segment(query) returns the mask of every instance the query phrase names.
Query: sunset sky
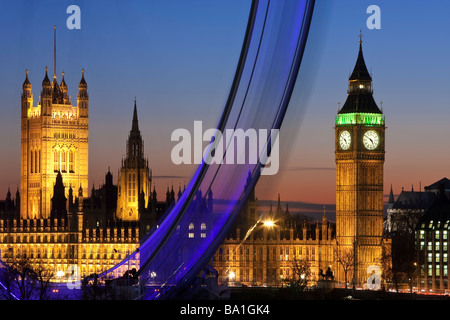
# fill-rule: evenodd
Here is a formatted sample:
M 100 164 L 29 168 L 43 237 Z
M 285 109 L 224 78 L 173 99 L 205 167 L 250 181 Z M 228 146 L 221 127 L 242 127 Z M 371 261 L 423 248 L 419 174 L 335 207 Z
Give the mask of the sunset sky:
M 4 2 L 0 14 L 0 62 L 2 74 L 0 82 L 0 151 L 0 199 L 4 199 L 9 185 L 14 194 L 20 180 L 20 95 L 27 68 L 36 106 L 46 65 L 53 74 L 53 25 L 57 26 L 57 72 L 59 81 L 63 72 L 74 104 L 83 67 L 90 97 L 89 182 L 97 187 L 104 182 L 104 176 L 110 166 L 115 183 L 131 125 L 134 100 L 136 96 L 140 128 L 159 197 L 163 198 L 167 187 L 173 185 L 175 189 L 188 182 L 196 167 L 192 165 L 176 166 L 171 163 L 170 153 L 175 143 L 170 140 L 171 132 L 179 127 L 193 131 L 193 120 L 203 120 L 203 127 L 215 127 L 225 104 L 239 56 L 251 1 L 236 0 L 68 1 L 21 1 Z M 363 34 L 363 49 L 367 66 L 372 73 L 375 101 L 382 106 L 386 117 L 386 158 L 384 179 L 386 196 L 392 183 L 395 195 L 404 187 L 418 189 L 450 175 L 450 45 L 448 15 L 450 4 L 449 0 L 417 1 L 318 0 L 298 85 L 310 93 L 305 96 L 295 91 L 281 133 L 280 171 L 277 175 L 262 177 L 257 188 L 258 199 L 275 200 L 279 192 L 283 201 L 332 205 L 335 201 L 334 124 L 338 103 L 345 103 L 349 75 L 356 61 L 360 28 Z M 66 29 L 66 7 L 75 3 L 81 7 L 81 30 Z M 367 7 L 374 4 L 381 8 L 381 30 L 370 30 L 366 28 Z

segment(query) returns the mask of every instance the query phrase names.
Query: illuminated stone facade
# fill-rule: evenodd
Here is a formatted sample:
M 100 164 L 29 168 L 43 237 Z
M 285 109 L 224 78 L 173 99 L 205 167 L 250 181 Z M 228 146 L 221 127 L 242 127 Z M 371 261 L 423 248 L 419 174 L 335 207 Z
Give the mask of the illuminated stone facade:
M 240 215 L 241 218 L 236 227 L 227 237 L 213 257 L 213 265 L 219 275 L 219 281 L 223 283 L 227 281 L 232 285 L 261 286 L 280 286 L 287 285 L 289 280 L 293 278 L 293 271 L 295 260 L 303 260 L 309 263 L 311 274 L 310 283 L 315 283 L 319 278 L 320 270 L 324 273 L 329 268 L 333 271 L 337 270 L 337 264 L 334 259 L 336 246 L 335 233 L 335 224 L 328 221 L 324 212 L 322 221 L 313 222 L 308 220 L 295 219 L 290 214 L 287 207 L 282 211 L 280 200 L 275 211 L 271 210 L 261 216 L 263 220 L 257 223 L 258 219 L 252 212 L 257 210 L 257 200 L 253 198 L 248 202 L 247 206 Z M 245 240 L 246 232 L 255 225 L 255 227 L 249 237 Z M 273 225 L 267 226 L 263 221 L 273 221 Z
M 21 257 L 29 258 L 31 263 L 36 269 L 40 266 L 52 271 L 56 276 L 52 279 L 64 281 L 69 275 L 68 270 L 72 270 L 73 266 L 77 266 L 81 277 L 95 273 L 99 274 L 113 267 L 134 251 L 139 245 L 139 228 L 118 223 L 114 226 L 106 228 L 83 228 L 83 213 L 69 215 L 68 220 L 37 219 L 31 220 L 18 219 L 10 220 L 0 220 L 0 247 L 2 260 L 8 262 Z M 128 269 L 139 268 L 139 255 L 136 259 L 116 270 L 113 276 L 122 276 Z
M 148 208 L 151 184 L 150 171 L 148 165 L 148 161 L 144 157 L 144 144 L 139 129 L 136 104 L 135 100 L 133 116 L 132 127 L 128 138 L 126 158 L 122 160 L 122 166 L 120 172 L 118 190 L 117 219 L 128 221 L 138 221 L 140 218 L 139 213 Z M 139 203 L 144 206 L 139 209 Z
M 32 84 L 29 80 L 27 70 L 21 100 L 21 175 L 20 179 L 21 193 L 20 218 L 25 219 L 46 219 L 50 218 L 52 192 L 56 176 L 60 172 L 67 187 L 72 186 L 77 188 L 81 186 L 84 190 L 88 190 L 88 135 L 89 113 L 89 97 L 83 70 L 79 84 L 76 106 L 72 105 L 63 73 L 61 82 L 59 84 L 55 73 L 52 82 L 48 79 L 47 68 L 42 85 L 42 90 L 37 105 L 33 104 Z
M 112 182 L 112 174 L 108 172 L 104 186 L 98 189 L 93 188 L 88 199 L 88 109 L 89 99 L 83 71 L 76 106 L 71 105 L 64 78 L 59 85 L 55 77 L 50 83 L 46 71 L 39 103 L 33 107 L 33 96 L 27 72 L 23 88 L 21 122 L 22 128 L 21 171 L 21 193 L 17 193 L 15 206 L 9 195 L 8 208 L 0 218 L 0 257 L 6 261 L 21 256 L 29 257 L 35 265 L 45 265 L 62 276 L 67 276 L 68 266 L 77 265 L 82 276 L 105 271 L 114 266 L 139 247 L 139 240 L 175 201 L 175 192 L 167 190 L 165 202 L 158 202 L 154 185 L 151 193 L 151 172 L 143 155 L 143 142 L 138 128 L 136 104 L 134 110 L 132 127 L 127 144 L 127 155 L 122 164 L 116 187 Z M 383 202 L 384 118 L 373 100 L 370 77 L 365 66 L 361 46 L 357 63 L 351 78 L 348 99 L 337 116 L 335 129 L 336 183 L 336 224 L 328 222 L 325 213 L 321 221 L 314 222 L 297 220 L 290 215 L 288 208 L 282 210 L 280 200 L 275 211 L 269 211 L 265 217 L 275 222 L 271 227 L 260 227 L 257 201 L 253 192 L 235 227 L 212 258 L 213 267 L 219 272 L 219 281 L 229 280 L 249 285 L 281 285 L 292 276 L 292 267 L 295 260 L 307 260 L 310 264 L 313 281 L 318 280 L 320 271 L 331 268 L 340 283 L 345 279 L 338 257 L 344 251 L 350 251 L 355 259 L 356 280 L 360 286 L 367 280 L 367 266 L 380 264 L 383 245 L 390 245 L 383 240 Z M 139 256 L 119 268 L 115 275 L 119 276 L 129 268 L 139 268 Z M 209 227 L 200 223 L 191 228 L 205 234 Z M 244 241 L 246 232 L 256 224 L 254 232 Z M 342 131 L 347 131 L 350 141 L 340 139 Z M 375 137 L 379 138 L 376 145 L 368 143 Z M 364 138 L 369 130 L 374 134 Z
M 321 223 L 295 222 L 288 213 L 282 214 L 278 203 L 275 226 L 270 231 L 263 227 L 248 239 L 243 241 L 245 233 L 257 220 L 253 211 L 246 212 L 251 223 L 238 222 L 237 228 L 225 241 L 214 257 L 214 266 L 218 269 L 221 281 L 233 280 L 248 285 L 282 285 L 285 280 L 292 277 L 292 269 L 295 260 L 306 260 L 310 263 L 312 281 L 319 280 L 320 269 L 324 273 L 329 266 L 338 282 L 353 284 L 364 287 L 375 266 L 383 270 L 382 260 L 383 254 L 389 255 L 391 243 L 383 236 L 383 169 L 385 157 L 385 121 L 383 113 L 374 102 L 372 88 L 372 79 L 366 68 L 360 41 L 358 58 L 353 72 L 349 80 L 349 87 L 347 100 L 336 116 L 335 131 L 336 191 L 336 224 L 330 224 L 325 216 Z
M 335 128 L 336 193 L 336 237 L 338 249 L 338 254 L 342 256 L 352 254 L 354 261 L 355 283 L 360 285 L 367 281 L 368 275 L 368 268 L 375 265 L 381 268 L 381 260 L 383 248 L 383 170 L 385 158 L 385 124 L 382 112 L 373 99 L 372 80 L 364 62 L 361 41 L 357 62 L 353 72 L 349 79 L 349 88 L 347 100 L 338 113 Z M 343 271 L 338 269 L 338 278 L 343 279 Z
M 93 188 L 88 199 L 88 118 L 89 98 L 83 69 L 80 81 L 76 107 L 71 104 L 63 73 L 61 83 L 57 82 L 56 73 L 50 83 L 47 68 L 38 105 L 33 107 L 32 86 L 27 73 L 23 84 L 21 122 L 22 127 L 21 154 L 21 192 L 17 191 L 14 202 L 9 191 L 0 214 L 0 258 L 7 262 L 22 257 L 28 258 L 34 266 L 47 268 L 63 280 L 67 277 L 74 266 L 78 268 L 82 277 L 95 273 L 99 274 L 113 267 L 138 248 L 140 238 L 149 228 L 164 211 L 171 198 L 162 203 L 156 200 L 156 190 L 150 195 L 150 183 L 148 163 L 142 161 L 143 145 L 137 125 L 137 113 L 135 105 L 133 124 L 128 143 L 128 155 L 122 167 L 119 188 L 112 183 L 112 175 L 109 171 L 105 178 L 105 184 L 97 190 Z M 119 192 L 129 181 L 125 178 L 130 171 L 140 167 L 141 177 L 141 194 L 143 211 L 129 219 L 120 215 L 116 216 Z M 111 276 L 121 276 L 128 269 L 139 268 L 139 253 L 129 263 L 117 269 Z M 138 210 L 138 199 L 132 203 Z
M 112 185 L 112 174 L 108 172 L 105 185 L 99 190 L 92 189 L 91 197 L 87 198 L 88 174 L 88 107 L 89 99 L 83 69 L 79 87 L 77 106 L 72 106 L 67 93 L 67 86 L 64 79 L 58 85 L 55 74 L 52 83 L 48 80 L 47 69 L 38 106 L 33 106 L 33 97 L 27 71 L 22 93 L 22 114 L 21 193 L 17 192 L 15 207 L 9 195 L 8 207 L 1 213 L 0 226 L 0 258 L 7 262 L 20 257 L 28 258 L 35 267 L 44 267 L 54 272 L 60 280 L 64 280 L 75 265 L 82 277 L 95 273 L 99 274 L 113 267 L 139 247 L 140 223 L 129 223 L 114 218 L 117 201 L 117 187 Z M 139 254 L 130 263 L 119 268 L 111 275 L 120 276 L 128 269 L 139 268 Z M 73 189 L 78 190 L 77 197 L 73 193 Z

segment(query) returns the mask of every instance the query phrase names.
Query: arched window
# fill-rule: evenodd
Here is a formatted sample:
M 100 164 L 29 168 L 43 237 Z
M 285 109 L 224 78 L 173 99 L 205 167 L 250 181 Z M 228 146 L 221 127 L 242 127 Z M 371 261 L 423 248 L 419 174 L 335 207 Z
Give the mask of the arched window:
M 34 173 L 34 152 L 32 149 L 30 152 L 30 173 Z
M 203 232 L 201 232 L 201 238 L 206 238 L 206 233 L 204 231 L 206 230 L 206 224 L 204 223 L 201 224 L 201 229 Z
M 70 173 L 74 173 L 74 153 L 71 149 L 69 152 L 69 171 Z
M 66 151 L 61 151 L 61 159 L 60 157 L 61 165 L 60 163 L 61 168 L 61 172 L 65 173 L 66 171 L 67 173 L 67 169 L 66 164 L 67 158 Z
M 194 225 L 195 224 L 191 223 L 189 225 L 189 230 L 192 231 L 194 230 Z M 194 232 L 189 232 L 188 235 L 189 238 L 194 238 Z
M 36 149 L 34 152 L 34 172 L 37 173 L 38 173 L 38 153 Z
M 58 172 L 59 170 L 59 152 L 55 150 L 54 153 L 54 172 Z

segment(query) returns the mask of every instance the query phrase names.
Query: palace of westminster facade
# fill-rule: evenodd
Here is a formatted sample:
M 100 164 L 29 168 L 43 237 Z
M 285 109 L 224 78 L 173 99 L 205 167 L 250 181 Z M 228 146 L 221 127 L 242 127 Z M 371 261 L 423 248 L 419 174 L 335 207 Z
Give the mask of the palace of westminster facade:
M 147 159 L 143 158 L 144 146 L 138 123 L 136 100 L 134 104 L 132 126 L 126 145 L 126 155 L 122 162 L 117 186 L 113 184 L 113 175 L 108 170 L 104 185 L 98 189 L 92 188 L 88 197 L 88 152 L 89 98 L 86 81 L 82 70 L 76 104 L 71 104 L 64 76 L 58 84 L 56 72 L 51 82 L 46 69 L 38 104 L 34 106 L 32 89 L 27 70 L 21 98 L 21 168 L 20 189 L 13 200 L 9 191 L 5 201 L 0 202 L 0 258 L 7 262 L 18 257 L 28 257 L 34 265 L 45 266 L 59 275 L 65 274 L 70 265 L 77 265 L 83 277 L 95 273 L 99 274 L 113 267 L 138 248 L 140 240 L 158 220 L 176 201 L 175 190 L 167 190 L 165 201 L 158 201 Z M 220 283 L 228 279 L 248 285 L 279 285 L 291 277 L 294 260 L 307 260 L 310 264 L 313 280 L 319 279 L 319 271 L 330 267 L 338 281 L 350 280 L 354 272 L 357 284 L 364 284 L 369 275 L 367 271 L 370 266 L 379 265 L 383 250 L 390 250 L 390 241 L 383 238 L 383 178 L 385 121 L 372 96 L 372 79 L 365 65 L 361 42 L 357 62 L 349 81 L 347 101 L 339 111 L 335 120 L 336 200 L 336 223 L 327 220 L 325 213 L 321 221 L 315 222 L 297 219 L 281 206 L 280 198 L 275 209 L 265 214 L 275 221 L 273 228 L 256 228 L 244 242 L 245 233 L 258 221 L 258 204 L 254 191 L 239 216 L 238 221 L 212 259 L 212 266 L 218 271 Z M 353 261 L 349 278 L 345 277 L 341 262 L 346 252 L 351 254 Z M 130 264 L 117 269 L 115 276 L 121 276 L 129 267 L 139 269 L 139 254 Z M 202 226 L 201 231 L 207 232 L 207 226 Z M 211 204 L 212 198 L 204 201 Z

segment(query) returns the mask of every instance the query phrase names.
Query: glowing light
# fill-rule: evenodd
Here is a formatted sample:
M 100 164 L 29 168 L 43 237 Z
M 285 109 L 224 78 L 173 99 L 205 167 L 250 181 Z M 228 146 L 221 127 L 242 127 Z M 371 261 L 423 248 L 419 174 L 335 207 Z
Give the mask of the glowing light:
M 230 280 L 235 279 L 235 273 L 234 272 L 230 272 L 229 277 Z
M 265 227 L 274 227 L 275 225 L 274 221 L 270 220 L 265 220 L 267 221 L 263 221 L 265 222 L 263 223 Z
M 347 125 L 362 124 L 368 126 L 376 126 L 385 124 L 385 119 L 382 114 L 374 113 L 345 113 L 339 114 L 336 118 L 336 125 Z
M 64 272 L 62 271 L 58 271 L 56 274 L 57 277 L 63 277 L 64 276 Z

